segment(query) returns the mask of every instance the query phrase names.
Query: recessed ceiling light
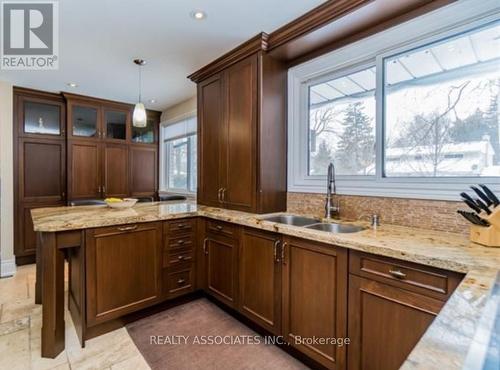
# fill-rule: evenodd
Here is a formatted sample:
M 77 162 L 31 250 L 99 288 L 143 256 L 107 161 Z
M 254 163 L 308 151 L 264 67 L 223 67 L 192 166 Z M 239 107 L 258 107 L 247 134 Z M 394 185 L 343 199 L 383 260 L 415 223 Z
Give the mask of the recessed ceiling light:
M 155 99 L 151 99 L 148 101 L 152 104 L 156 103 L 156 100 Z
M 75 88 L 79 86 L 75 83 L 71 82 L 66 84 L 68 85 L 66 86 L 73 88 Z
M 203 11 L 199 10 L 195 10 L 190 13 L 190 14 L 193 19 L 198 20 L 202 20 L 206 18 L 207 16 L 207 14 Z

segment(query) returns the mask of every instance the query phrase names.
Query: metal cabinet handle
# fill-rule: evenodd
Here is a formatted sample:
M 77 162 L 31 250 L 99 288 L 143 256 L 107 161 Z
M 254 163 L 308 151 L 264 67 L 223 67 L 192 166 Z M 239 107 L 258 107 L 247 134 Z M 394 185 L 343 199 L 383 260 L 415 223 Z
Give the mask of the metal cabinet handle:
M 120 231 L 131 231 L 137 229 L 138 225 L 133 225 L 131 226 L 118 227 L 117 229 Z
M 282 244 L 281 255 L 281 261 L 283 265 L 286 265 L 286 261 L 285 250 L 287 246 L 287 242 L 285 242 Z
M 218 191 L 218 200 L 221 204 L 222 202 L 222 188 L 219 188 Z
M 182 228 L 186 227 L 186 224 L 179 224 L 178 223 L 177 228 Z
M 178 245 L 182 245 L 186 242 L 185 241 L 181 239 L 182 240 L 178 240 L 177 243 Z
M 103 184 L 102 189 L 102 193 L 105 194 L 106 192 L 106 188 Z
M 403 272 L 399 270 L 390 270 L 389 273 L 393 276 L 399 279 L 405 279 L 407 275 Z
M 178 256 L 178 260 L 183 260 L 184 258 L 184 256 L 180 255 Z
M 223 188 L 222 191 L 222 202 L 225 202 L 226 200 L 226 193 L 227 189 L 225 188 Z
M 220 225 L 216 225 L 216 229 L 219 231 L 222 231 L 223 229 L 224 228 Z
M 279 263 L 280 261 L 280 257 L 278 255 L 278 249 L 280 242 L 279 238 L 278 240 L 275 241 L 273 245 L 273 251 L 274 261 Z
M 182 278 L 180 278 L 177 282 L 178 285 L 181 285 L 186 282 L 186 280 Z
M 208 254 L 207 244 L 209 239 L 207 238 L 205 238 L 203 244 L 203 251 L 205 255 L 209 255 Z

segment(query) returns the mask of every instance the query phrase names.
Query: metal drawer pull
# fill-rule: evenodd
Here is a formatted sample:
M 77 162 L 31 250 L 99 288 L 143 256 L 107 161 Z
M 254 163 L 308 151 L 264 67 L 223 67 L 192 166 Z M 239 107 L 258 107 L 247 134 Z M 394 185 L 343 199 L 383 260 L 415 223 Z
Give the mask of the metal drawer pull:
M 177 244 L 182 245 L 186 242 L 183 240 L 178 240 Z
M 129 231 L 137 229 L 138 226 L 137 225 L 134 225 L 130 226 L 118 227 L 118 230 L 121 231 Z
M 207 243 L 209 239 L 207 238 L 205 238 L 203 244 L 203 251 L 205 255 L 208 255 Z
M 276 240 L 274 243 L 273 248 L 273 253 L 274 261 L 276 262 L 280 262 L 280 258 L 278 256 L 278 247 L 280 243 L 280 240 Z
M 220 231 L 224 228 L 220 225 L 216 225 L 216 229 L 219 231 Z
M 184 258 L 184 256 L 180 255 L 178 256 L 178 260 L 183 260 Z
M 286 265 L 285 255 L 285 251 L 287 244 L 285 241 L 282 245 L 281 254 L 281 261 L 283 265 Z
M 407 275 L 401 271 L 399 270 L 390 270 L 389 273 L 393 276 L 399 279 L 405 279 Z
M 183 228 L 187 226 L 186 224 L 178 224 L 177 227 L 179 228 Z
M 179 285 L 181 285 L 185 283 L 187 281 L 185 279 L 181 278 L 177 281 L 178 286 Z

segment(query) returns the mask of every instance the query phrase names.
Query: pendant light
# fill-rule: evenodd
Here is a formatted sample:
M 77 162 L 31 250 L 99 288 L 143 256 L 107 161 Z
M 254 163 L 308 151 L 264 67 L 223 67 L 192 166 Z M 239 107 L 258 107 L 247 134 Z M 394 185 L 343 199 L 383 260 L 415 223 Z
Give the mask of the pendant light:
M 133 115 L 133 126 L 142 128 L 147 126 L 147 116 L 146 111 L 144 105 L 141 100 L 141 91 L 142 87 L 141 72 L 142 66 L 146 65 L 146 61 L 142 59 L 134 59 L 134 63 L 139 66 L 139 102 L 135 105 Z

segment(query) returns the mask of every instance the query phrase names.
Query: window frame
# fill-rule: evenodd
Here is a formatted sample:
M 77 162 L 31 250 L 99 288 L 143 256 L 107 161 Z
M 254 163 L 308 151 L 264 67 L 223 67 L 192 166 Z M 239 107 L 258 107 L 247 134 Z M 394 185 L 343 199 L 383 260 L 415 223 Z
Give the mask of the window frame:
M 173 137 L 165 138 L 165 134 L 162 128 L 194 118 L 197 118 L 197 111 L 194 110 L 160 123 L 160 135 L 159 146 L 160 158 L 159 162 L 160 186 L 159 193 L 165 193 L 192 196 L 196 196 L 197 192 L 189 190 L 189 175 L 188 178 L 188 189 L 170 188 L 168 186 L 168 172 L 167 168 L 168 162 L 166 159 L 166 142 L 192 136 L 196 136 L 195 142 L 197 146 L 198 139 L 197 141 L 198 130 L 189 132 L 184 134 Z M 187 165 L 190 166 L 190 160 Z
M 191 156 L 192 142 L 190 139 L 192 136 L 196 140 L 197 132 L 165 139 L 163 140 L 164 150 L 164 155 L 169 155 L 171 150 L 170 145 L 172 145 L 172 142 L 178 140 L 183 139 L 187 139 L 186 143 L 187 163 L 187 188 L 169 188 L 169 172 L 167 168 L 168 166 L 168 160 L 166 160 L 164 171 L 164 181 L 165 187 L 163 191 L 171 193 L 188 194 L 196 194 L 196 192 L 190 190 L 190 186 L 192 179 L 191 166 L 192 160 Z
M 445 200 L 459 200 L 459 193 L 475 182 L 487 184 L 495 191 L 500 192 L 500 177 L 385 177 L 383 172 L 384 168 L 384 145 L 379 145 L 385 141 L 384 127 L 385 101 L 383 97 L 384 85 L 384 60 L 398 54 L 411 51 L 439 41 L 444 41 L 489 24 L 500 19 L 500 10 L 492 11 L 493 2 L 487 0 L 472 10 L 467 2 L 452 5 L 381 32 L 300 65 L 290 68 L 288 74 L 288 192 L 326 193 L 326 176 L 308 175 L 309 135 L 303 135 L 309 126 L 309 109 L 308 92 L 310 86 L 320 81 L 333 79 L 375 65 L 376 69 L 375 160 L 375 176 L 337 176 L 337 189 L 339 194 Z M 421 29 L 428 29 L 424 36 L 410 38 L 406 35 L 418 35 Z

